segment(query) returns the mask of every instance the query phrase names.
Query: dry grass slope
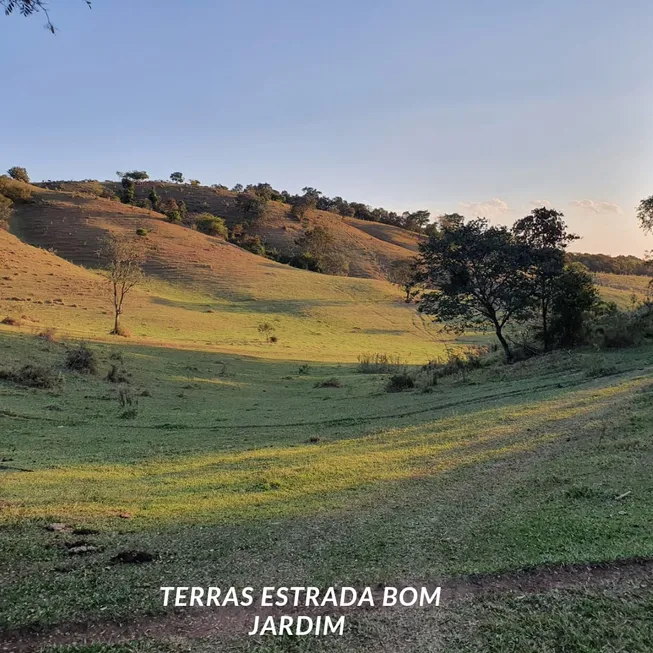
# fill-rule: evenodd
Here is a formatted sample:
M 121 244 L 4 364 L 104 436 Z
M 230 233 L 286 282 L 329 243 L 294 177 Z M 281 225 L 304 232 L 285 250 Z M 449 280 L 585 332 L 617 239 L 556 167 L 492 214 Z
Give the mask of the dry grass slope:
M 382 279 L 393 261 L 413 255 L 417 250 L 417 235 L 393 226 L 367 222 L 350 218 L 344 219 L 333 213 L 315 210 L 307 213 L 305 225 L 309 228 L 318 224 L 325 226 L 331 231 L 340 250 L 350 262 L 350 276 Z M 236 194 L 229 191 L 200 186 L 180 185 L 155 182 L 147 182 L 136 185 L 136 199 L 145 199 L 153 185 L 162 200 L 170 198 L 185 202 L 189 211 L 197 213 L 207 211 L 224 218 L 230 226 L 242 221 L 242 217 L 236 205 Z M 289 205 L 278 202 L 268 202 L 266 215 L 255 231 L 268 246 L 287 254 L 293 253 L 296 239 L 303 232 L 304 226 L 291 215 Z M 62 185 L 66 190 L 78 192 L 86 187 L 83 183 L 71 183 Z M 120 193 L 120 184 L 111 182 L 104 184 L 116 194 Z

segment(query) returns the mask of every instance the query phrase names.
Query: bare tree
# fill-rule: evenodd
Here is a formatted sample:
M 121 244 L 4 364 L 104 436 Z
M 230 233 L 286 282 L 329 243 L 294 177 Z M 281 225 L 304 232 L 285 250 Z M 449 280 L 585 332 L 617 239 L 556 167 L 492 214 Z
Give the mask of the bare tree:
M 105 260 L 111 291 L 114 310 L 114 326 L 111 334 L 121 334 L 120 317 L 123 313 L 125 298 L 143 279 L 143 274 L 141 266 L 144 256 L 143 245 L 135 239 L 119 236 L 111 236 L 105 243 L 102 253 Z

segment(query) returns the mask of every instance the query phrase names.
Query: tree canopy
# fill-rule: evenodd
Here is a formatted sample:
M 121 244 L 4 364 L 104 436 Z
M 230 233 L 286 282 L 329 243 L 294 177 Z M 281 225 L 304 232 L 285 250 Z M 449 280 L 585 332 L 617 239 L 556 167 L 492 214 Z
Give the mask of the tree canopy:
M 531 305 L 531 285 L 528 273 L 530 261 L 527 249 L 505 226 L 491 226 L 485 218 L 478 218 L 467 222 L 443 223 L 440 229 L 432 233 L 427 241 L 420 246 L 420 262 L 424 271 L 424 281 L 429 291 L 424 293 L 420 306 L 420 311 L 434 316 L 436 320 L 458 330 L 485 328 L 493 328 L 508 361 L 513 359 L 513 353 L 504 334 L 504 329 L 509 322 L 527 316 Z
M 637 217 L 643 230 L 648 233 L 653 233 L 653 196 L 643 199 L 639 204 L 637 210 Z
M 528 271 L 531 282 L 531 298 L 539 313 L 541 330 L 540 334 L 545 350 L 549 350 L 552 345 L 550 326 L 551 309 L 557 290 L 557 280 L 563 272 L 565 261 L 564 253 L 568 244 L 578 239 L 577 235 L 568 233 L 563 214 L 553 209 L 544 207 L 534 209 L 531 214 L 517 221 L 513 226 L 512 231 L 516 239 L 528 247 L 530 259 Z

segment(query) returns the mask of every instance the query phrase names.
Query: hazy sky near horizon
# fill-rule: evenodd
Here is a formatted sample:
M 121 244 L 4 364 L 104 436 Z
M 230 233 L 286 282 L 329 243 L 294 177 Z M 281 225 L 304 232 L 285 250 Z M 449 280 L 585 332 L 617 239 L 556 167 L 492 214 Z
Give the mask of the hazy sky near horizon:
M 326 193 L 398 211 L 427 208 L 434 214 L 456 211 L 508 224 L 544 202 L 564 212 L 572 229 L 583 236 L 573 250 L 642 255 L 653 243 L 638 229 L 634 209 L 641 198 L 653 194 L 653 6 L 649 1 L 551 0 L 539 4 L 515 0 L 441 2 L 433 0 L 333 0 L 321 4 L 286 0 L 94 0 L 90 11 L 81 0 L 51 0 L 48 7 L 59 34 L 52 36 L 42 29 L 43 17 L 0 17 L 0 56 L 3 61 L 0 166 L 24 165 L 34 179 L 115 178 L 115 170 L 146 169 L 153 178 L 165 178 L 176 169 L 207 184 L 267 182 L 295 193 L 308 184 Z

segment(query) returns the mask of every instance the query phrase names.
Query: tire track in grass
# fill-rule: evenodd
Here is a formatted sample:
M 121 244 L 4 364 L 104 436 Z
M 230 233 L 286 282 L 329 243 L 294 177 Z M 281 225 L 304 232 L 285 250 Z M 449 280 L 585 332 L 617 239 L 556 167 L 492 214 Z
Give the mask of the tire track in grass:
M 363 614 L 373 608 L 294 607 L 288 608 L 260 608 L 255 605 L 250 608 L 236 607 L 174 609 L 163 615 L 149 616 L 122 622 L 114 620 L 64 624 L 38 631 L 23 630 L 0 633 L 0 650 L 4 653 L 29 653 L 53 646 L 104 644 L 117 644 L 143 639 L 164 641 L 173 638 L 196 640 L 209 637 L 222 641 L 236 640 L 245 636 L 252 626 L 254 615 L 259 615 L 262 623 L 268 615 L 277 619 L 281 616 L 315 616 L 327 614 L 335 617 Z M 604 583 L 653 582 L 653 558 L 635 557 L 610 561 L 599 561 L 580 564 L 547 564 L 493 574 L 479 574 L 447 579 L 437 582 L 430 579 L 423 582 L 413 579 L 406 583 L 393 582 L 393 586 L 427 587 L 430 593 L 441 586 L 440 602 L 444 604 L 484 596 L 514 594 L 524 595 L 577 587 L 591 587 Z M 402 607 L 382 607 L 384 584 L 374 588 L 375 613 L 389 616 L 406 609 Z

